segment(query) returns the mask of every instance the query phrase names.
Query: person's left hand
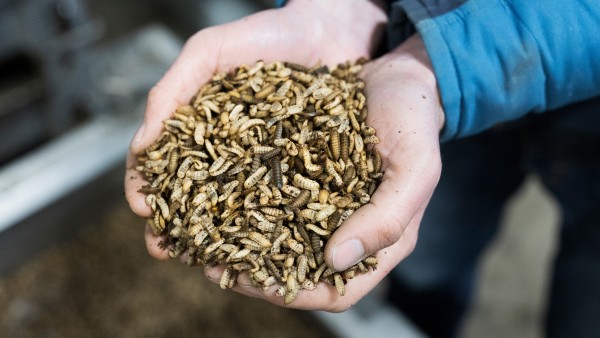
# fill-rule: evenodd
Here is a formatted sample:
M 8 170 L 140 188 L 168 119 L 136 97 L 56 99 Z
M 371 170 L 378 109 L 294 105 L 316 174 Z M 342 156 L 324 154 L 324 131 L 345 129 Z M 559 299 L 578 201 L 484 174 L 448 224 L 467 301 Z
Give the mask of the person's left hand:
M 368 204 L 359 209 L 336 231 L 327 244 L 325 258 L 329 267 L 339 271 L 346 269 L 371 254 L 377 253 L 379 264 L 375 271 L 359 274 L 348 282 L 345 296 L 339 296 L 335 288 L 325 283 L 319 283 L 316 289 L 311 291 L 300 291 L 297 299 L 287 306 L 294 308 L 323 310 L 337 312 L 346 310 L 367 294 L 404 258 L 410 253 L 416 244 L 418 228 L 427 204 L 439 179 L 441 168 L 439 148 L 439 133 L 444 121 L 444 116 L 441 108 L 434 75 L 421 39 L 415 35 L 394 51 L 366 65 L 362 75 L 365 81 L 369 113 L 366 123 L 376 129 L 381 142 L 376 146 L 382 156 L 384 173 L 383 180 Z M 275 286 L 266 291 L 252 286 L 247 276 L 241 275 L 234 291 L 260 298 L 282 306 L 284 298 L 274 295 Z M 223 269 L 218 267 L 206 270 L 207 276 L 217 284 Z

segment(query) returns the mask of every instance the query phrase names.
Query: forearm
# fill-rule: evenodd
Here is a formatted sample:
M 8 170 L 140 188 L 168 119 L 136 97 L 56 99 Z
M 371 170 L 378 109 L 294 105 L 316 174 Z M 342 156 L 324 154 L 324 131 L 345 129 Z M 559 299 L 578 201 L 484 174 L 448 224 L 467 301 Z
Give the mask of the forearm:
M 500 0 L 473 0 L 452 11 L 440 16 L 426 19 L 412 18 L 425 43 L 435 71 L 446 116 L 446 123 L 442 135 L 443 140 L 474 134 L 498 123 L 518 118 L 532 111 L 541 112 L 600 95 L 600 69 L 595 61 L 600 59 L 600 6 L 593 0 L 581 0 L 568 2 Z

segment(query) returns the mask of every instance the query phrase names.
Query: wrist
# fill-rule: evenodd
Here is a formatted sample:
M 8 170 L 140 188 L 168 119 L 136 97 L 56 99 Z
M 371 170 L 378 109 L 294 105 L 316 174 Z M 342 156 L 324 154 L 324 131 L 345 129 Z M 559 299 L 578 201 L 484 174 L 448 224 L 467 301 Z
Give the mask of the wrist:
M 405 77 L 413 78 L 423 85 L 422 90 L 427 93 L 426 97 L 432 101 L 436 108 L 439 130 L 443 129 L 445 118 L 436 78 L 431 61 L 423 42 L 419 34 L 415 34 L 408 39 L 394 50 L 382 57 L 396 61 L 401 65 Z

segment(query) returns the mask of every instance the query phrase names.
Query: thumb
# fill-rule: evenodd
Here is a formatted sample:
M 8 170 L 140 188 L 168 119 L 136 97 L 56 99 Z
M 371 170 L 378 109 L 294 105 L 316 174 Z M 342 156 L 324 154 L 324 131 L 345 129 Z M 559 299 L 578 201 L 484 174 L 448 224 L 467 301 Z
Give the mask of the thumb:
M 325 249 L 325 260 L 328 266 L 337 271 L 342 271 L 356 264 L 366 257 L 398 242 L 403 235 L 406 228 L 413 220 L 420 219 L 435 187 L 439 178 L 440 166 L 438 158 L 426 156 L 418 163 L 413 162 L 414 167 L 395 167 L 391 165 L 386 169 L 383 181 L 372 197 L 369 203 L 355 211 L 336 231 L 328 242 Z M 408 243 L 414 246 L 416 240 L 416 236 Z

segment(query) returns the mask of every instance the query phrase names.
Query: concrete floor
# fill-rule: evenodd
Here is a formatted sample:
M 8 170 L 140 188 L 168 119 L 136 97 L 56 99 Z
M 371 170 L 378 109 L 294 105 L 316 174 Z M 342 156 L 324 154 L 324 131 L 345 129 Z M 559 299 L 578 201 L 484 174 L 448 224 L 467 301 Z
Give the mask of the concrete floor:
M 466 338 L 485 337 L 514 337 L 533 338 L 542 336 L 541 326 L 549 281 L 550 265 L 556 243 L 559 215 L 557 204 L 544 190 L 539 180 L 535 177 L 530 177 L 508 205 L 504 217 L 503 226 L 498 237 L 485 255 L 480 268 L 480 285 L 472 308 L 464 325 L 461 336 Z

